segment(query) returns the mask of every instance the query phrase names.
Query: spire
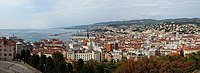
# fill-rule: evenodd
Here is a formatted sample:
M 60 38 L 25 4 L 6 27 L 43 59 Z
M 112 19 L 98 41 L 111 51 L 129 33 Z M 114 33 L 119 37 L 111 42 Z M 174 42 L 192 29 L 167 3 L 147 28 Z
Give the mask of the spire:
M 87 28 L 87 37 L 89 40 L 89 35 L 88 30 Z

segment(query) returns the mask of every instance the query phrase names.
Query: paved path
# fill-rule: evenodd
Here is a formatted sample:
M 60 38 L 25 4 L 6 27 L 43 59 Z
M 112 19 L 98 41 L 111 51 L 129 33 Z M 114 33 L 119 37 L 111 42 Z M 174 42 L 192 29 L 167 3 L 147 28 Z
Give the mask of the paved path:
M 29 68 L 25 66 L 24 65 L 14 61 L 13 62 L 1 61 L 0 62 L 0 73 L 38 73 L 36 72 L 35 72 Z

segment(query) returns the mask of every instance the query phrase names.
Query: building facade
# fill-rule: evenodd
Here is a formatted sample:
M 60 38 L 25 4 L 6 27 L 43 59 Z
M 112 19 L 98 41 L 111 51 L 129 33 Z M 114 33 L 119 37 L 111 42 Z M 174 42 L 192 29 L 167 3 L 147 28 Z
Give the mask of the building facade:
M 106 51 L 108 52 L 113 50 L 114 49 L 118 49 L 118 44 L 114 42 L 108 42 L 106 45 Z
M 102 60 L 101 57 L 101 53 L 100 52 L 96 52 L 94 51 L 82 53 L 78 53 L 74 51 L 68 51 L 67 54 L 67 58 L 70 59 L 77 61 L 79 60 L 77 59 L 83 59 L 85 61 L 90 61 L 88 60 L 92 59 L 96 60 L 100 62 Z
M 0 60 L 3 61 L 11 61 L 15 58 L 16 50 L 16 42 L 12 41 L 9 40 L 4 38 L 0 38 Z

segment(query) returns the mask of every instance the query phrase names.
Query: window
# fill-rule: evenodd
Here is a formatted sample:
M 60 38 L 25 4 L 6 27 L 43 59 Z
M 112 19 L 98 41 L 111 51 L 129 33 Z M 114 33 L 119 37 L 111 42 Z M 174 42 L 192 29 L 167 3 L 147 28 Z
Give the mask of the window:
M 74 54 L 72 53 L 67 53 L 70 54 Z
M 1 61 L 1 57 L 0 59 Z
M 1 57 L 1 52 L 0 55 Z
M 10 48 L 10 53 L 12 51 Z
M 1 48 L 0 51 L 1 53 Z
M 115 45 L 112 45 L 112 49 L 115 49 Z
M 6 58 L 3 59 L 6 60 Z
M 9 56 L 12 56 L 12 54 L 9 54 Z
M 4 54 L 4 56 L 7 56 L 7 54 Z
M 4 49 L 4 53 L 5 52 L 8 50 Z

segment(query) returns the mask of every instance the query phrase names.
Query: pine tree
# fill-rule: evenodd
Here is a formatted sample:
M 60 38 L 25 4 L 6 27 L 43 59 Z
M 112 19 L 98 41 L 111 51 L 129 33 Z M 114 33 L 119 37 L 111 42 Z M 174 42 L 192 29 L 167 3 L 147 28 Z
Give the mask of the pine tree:
M 83 72 L 84 63 L 83 59 L 79 59 L 77 63 L 77 67 L 76 65 L 77 68 L 76 69 L 77 73 L 83 73 L 82 70 Z
M 67 68 L 68 72 L 67 70 L 68 73 L 73 73 L 73 67 L 71 63 L 69 63 L 67 64 Z
M 53 73 L 54 68 L 53 59 L 50 57 L 48 57 L 46 61 L 45 68 L 45 72 L 48 73 L 52 72 Z
M 30 52 L 29 50 L 26 50 L 25 53 L 24 61 L 27 63 L 28 63 L 28 58 L 31 57 Z
M 24 62 L 25 58 L 25 50 L 22 50 L 21 53 L 21 58 Z
M 21 55 L 18 53 L 17 52 L 16 56 L 17 62 L 20 58 L 21 60 Z
M 184 52 L 183 48 L 180 48 L 180 56 L 183 57 L 184 57 Z
M 104 65 L 102 64 L 98 64 L 96 67 L 96 73 L 104 73 Z
M 64 58 L 62 54 L 58 52 L 59 53 L 53 53 L 52 55 L 54 62 L 57 62 L 64 61 Z

